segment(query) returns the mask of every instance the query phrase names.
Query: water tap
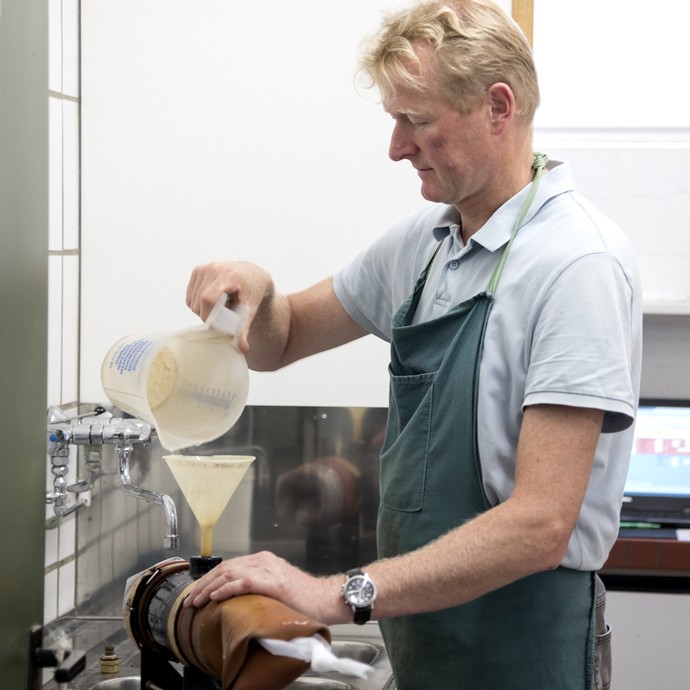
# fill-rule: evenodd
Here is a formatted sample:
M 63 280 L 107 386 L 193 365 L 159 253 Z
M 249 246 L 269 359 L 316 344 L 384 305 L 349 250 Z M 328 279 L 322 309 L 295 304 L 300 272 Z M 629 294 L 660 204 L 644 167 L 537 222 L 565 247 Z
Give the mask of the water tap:
M 136 444 L 148 446 L 156 432 L 152 425 L 139 419 L 114 417 L 103 408 L 97 408 L 88 416 L 70 418 L 60 407 L 54 406 L 48 410 L 48 448 L 53 478 L 53 490 L 46 493 L 46 503 L 53 505 L 55 516 L 47 521 L 47 528 L 56 527 L 61 518 L 88 504 L 88 499 L 78 496 L 90 491 L 97 478 L 103 475 L 101 467 L 101 447 L 106 444 L 115 445 L 119 463 L 119 473 L 123 489 L 129 495 L 162 505 L 165 511 L 166 531 L 164 543 L 167 548 L 177 548 L 178 542 L 176 508 L 171 496 L 132 485 L 129 476 L 129 458 Z M 69 470 L 70 448 L 72 446 L 86 446 L 86 464 L 89 475 L 68 486 L 66 477 Z M 69 493 L 78 495 L 74 501 L 68 502 Z

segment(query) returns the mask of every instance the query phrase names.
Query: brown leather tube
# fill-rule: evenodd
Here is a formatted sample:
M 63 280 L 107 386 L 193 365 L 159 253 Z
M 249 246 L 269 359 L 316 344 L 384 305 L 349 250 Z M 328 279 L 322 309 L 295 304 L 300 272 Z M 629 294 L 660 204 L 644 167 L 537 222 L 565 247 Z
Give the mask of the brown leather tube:
M 212 601 L 202 608 L 180 608 L 175 625 L 177 647 L 186 662 L 221 680 L 223 690 L 281 690 L 307 670 L 310 664 L 299 660 L 271 654 L 257 643 L 257 638 L 269 638 L 287 640 L 319 634 L 330 642 L 330 630 L 309 617 L 304 616 L 275 600 L 259 595 L 244 595 L 217 603 Z

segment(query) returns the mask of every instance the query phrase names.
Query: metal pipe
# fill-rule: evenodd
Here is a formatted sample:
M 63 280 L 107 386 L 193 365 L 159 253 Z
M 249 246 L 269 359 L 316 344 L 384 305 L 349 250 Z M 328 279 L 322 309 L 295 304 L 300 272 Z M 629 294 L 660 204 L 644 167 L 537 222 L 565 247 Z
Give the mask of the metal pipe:
M 101 467 L 101 449 L 94 447 L 86 452 L 85 462 L 88 471 L 88 475 L 87 479 L 78 480 L 73 484 L 67 486 L 66 491 L 73 493 L 83 493 L 92 489 L 96 479 L 106 474 Z
M 69 470 L 69 457 L 70 453 L 69 446 L 71 435 L 68 429 L 62 428 L 62 422 L 59 429 L 57 425 L 49 426 L 49 432 L 51 467 L 51 472 L 53 476 L 53 491 L 46 492 L 46 504 L 53 504 L 54 516 L 46 521 L 46 528 L 51 529 L 57 527 L 61 519 L 74 512 L 81 507 L 87 504 L 87 500 L 79 499 L 69 505 L 67 504 L 68 490 L 66 476 Z
M 122 487 L 126 494 L 154 503 L 161 505 L 164 510 L 166 522 L 166 534 L 164 538 L 165 548 L 176 549 L 179 541 L 177 523 L 177 513 L 175 503 L 169 495 L 134 485 L 131 481 L 129 467 L 129 458 L 134 449 L 132 444 L 126 443 L 121 443 L 116 446 L 116 452 L 118 457 L 120 477 Z

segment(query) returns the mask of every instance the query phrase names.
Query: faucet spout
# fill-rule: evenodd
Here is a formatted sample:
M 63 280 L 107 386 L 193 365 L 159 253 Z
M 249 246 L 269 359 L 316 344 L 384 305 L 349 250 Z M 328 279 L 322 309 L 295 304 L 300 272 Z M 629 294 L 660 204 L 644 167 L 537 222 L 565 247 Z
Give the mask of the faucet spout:
M 169 495 L 132 484 L 130 476 L 129 459 L 134 449 L 132 444 L 126 443 L 116 444 L 116 451 L 119 463 L 119 469 L 121 484 L 125 493 L 148 502 L 159 504 L 163 507 L 166 523 L 166 533 L 164 539 L 164 547 L 171 549 L 177 549 L 179 541 L 176 505 Z

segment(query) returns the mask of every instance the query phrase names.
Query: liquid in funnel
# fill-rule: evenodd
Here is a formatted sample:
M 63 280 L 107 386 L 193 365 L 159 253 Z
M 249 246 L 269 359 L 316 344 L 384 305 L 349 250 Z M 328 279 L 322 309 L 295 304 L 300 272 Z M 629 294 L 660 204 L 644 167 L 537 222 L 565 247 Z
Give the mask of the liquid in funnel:
M 201 557 L 211 557 L 213 547 L 213 530 L 224 509 L 237 488 L 249 467 L 255 458 L 251 456 L 229 455 L 199 456 L 169 455 L 164 458 L 183 493 L 200 526 L 201 532 Z

